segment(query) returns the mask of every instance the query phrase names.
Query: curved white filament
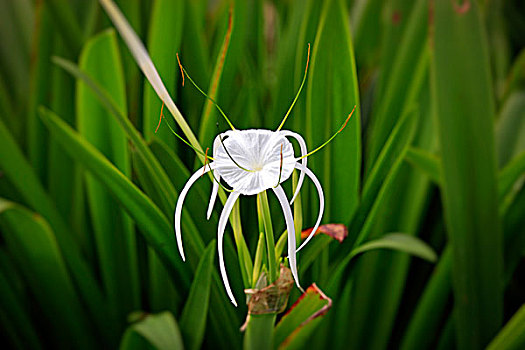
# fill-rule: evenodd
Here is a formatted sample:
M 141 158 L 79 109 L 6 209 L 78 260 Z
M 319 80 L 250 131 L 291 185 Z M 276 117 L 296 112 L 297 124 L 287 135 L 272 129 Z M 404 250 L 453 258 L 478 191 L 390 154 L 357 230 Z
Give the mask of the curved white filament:
M 224 205 L 224 207 L 219 220 L 218 227 L 218 250 L 220 269 L 222 279 L 227 293 L 232 303 L 237 307 L 237 304 L 230 287 L 226 272 L 223 254 L 223 245 L 224 233 L 227 222 L 234 205 L 240 194 L 240 192 L 234 192 L 230 194 L 230 195 Z
M 217 197 L 219 186 L 219 182 L 221 181 L 221 177 L 219 173 L 216 171 L 214 171 L 214 175 L 215 181 L 213 181 L 213 185 L 207 212 L 207 217 L 208 221 L 211 216 L 215 202 Z M 222 137 L 222 134 L 220 134 L 215 137 L 215 139 L 213 143 L 213 154 L 214 156 L 220 144 L 220 137 Z
M 281 132 L 284 136 L 288 136 L 294 138 L 298 141 L 301 151 L 301 157 L 305 156 L 307 153 L 307 147 L 305 142 L 302 136 L 298 134 L 291 131 L 285 130 L 281 131 Z M 294 194 L 289 204 L 293 204 L 300 190 L 304 180 L 305 175 L 304 171 L 301 170 L 296 189 Z M 307 157 L 303 157 L 305 158 L 302 158 L 302 164 L 305 168 L 307 165 Z
M 280 185 L 273 189 L 282 207 L 285 218 L 287 228 L 288 236 L 288 257 L 291 271 L 295 281 L 298 288 L 302 290 L 302 289 L 299 283 L 297 268 L 296 255 L 296 246 L 295 231 L 292 211 L 285 193 Z
M 311 232 L 305 241 L 301 244 L 297 250 L 298 251 L 300 250 L 308 243 L 315 233 L 320 225 L 324 210 L 324 195 L 322 187 L 319 181 L 312 171 L 306 167 L 298 163 L 296 163 L 295 167 L 305 172 L 312 181 L 317 189 L 319 197 L 319 212 L 317 221 Z
M 202 175 L 202 174 L 207 172 L 214 168 L 214 163 L 210 163 L 204 167 L 204 166 L 197 170 L 190 178 L 186 183 L 183 189 L 180 193 L 177 202 L 174 216 L 175 232 L 179 251 L 183 261 L 185 261 L 185 257 L 182 243 L 181 226 L 181 216 L 183 203 L 188 192 L 191 187 Z

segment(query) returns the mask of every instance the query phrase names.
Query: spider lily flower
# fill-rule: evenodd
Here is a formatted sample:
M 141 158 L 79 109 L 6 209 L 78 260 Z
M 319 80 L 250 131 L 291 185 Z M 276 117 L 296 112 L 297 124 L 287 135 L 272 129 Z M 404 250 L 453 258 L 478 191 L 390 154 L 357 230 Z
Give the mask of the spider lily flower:
M 213 209 L 221 179 L 233 189 L 225 203 L 218 224 L 218 248 L 220 271 L 227 293 L 233 304 L 237 305 L 228 281 L 223 256 L 223 240 L 227 221 L 235 203 L 241 195 L 250 196 L 271 189 L 279 200 L 285 218 L 288 235 L 288 256 L 291 271 L 297 286 L 301 289 L 297 270 L 296 253 L 310 241 L 320 224 L 324 209 L 324 194 L 320 183 L 312 171 L 307 168 L 307 157 L 321 149 L 343 130 L 355 109 L 350 114 L 341 128 L 327 141 L 313 151 L 308 153 L 305 141 L 300 135 L 291 131 L 281 130 L 304 85 L 308 64 L 307 60 L 305 74 L 297 94 L 283 120 L 276 131 L 259 129 L 241 130 L 235 129 L 221 109 L 212 101 L 233 129 L 217 135 L 214 141 L 212 162 L 203 166 L 190 177 L 180 194 L 175 208 L 175 230 L 178 247 L 181 257 L 185 261 L 181 231 L 181 219 L 183 203 L 190 188 L 203 174 L 212 171 L 215 179 L 207 213 L 208 219 Z M 160 98 L 170 111 L 189 141 L 176 134 L 180 138 L 197 152 L 203 155 L 202 149 L 188 125 L 171 98 L 143 44 L 112 0 L 99 0 L 130 50 L 140 68 Z M 294 221 L 291 206 L 302 186 L 306 174 L 311 179 L 317 189 L 319 197 L 319 211 L 316 223 L 307 239 L 296 249 Z M 300 174 L 295 193 L 290 202 L 280 184 L 290 177 L 294 169 L 300 170 Z M 300 148 L 300 156 L 296 157 L 291 143 L 288 138 L 295 138 Z M 181 65 L 183 72 L 193 82 Z
M 179 196 L 175 212 L 175 230 L 180 253 L 184 260 L 181 230 L 181 219 L 183 203 L 190 188 L 205 172 L 213 171 L 215 179 L 209 204 L 208 213 L 209 218 L 215 202 L 219 187 L 219 181 L 224 180 L 233 190 L 224 205 L 218 224 L 218 246 L 220 271 L 228 295 L 235 306 L 236 303 L 227 278 L 223 254 L 223 241 L 226 224 L 233 207 L 240 195 L 255 195 L 269 189 L 273 190 L 280 203 L 285 218 L 288 235 L 288 257 L 291 271 L 297 286 L 300 287 L 297 269 L 296 252 L 300 249 L 312 238 L 311 234 L 296 251 L 294 220 L 290 204 L 280 184 L 290 177 L 294 169 L 298 169 L 300 173 L 298 184 L 292 202 L 296 197 L 306 174 L 313 182 L 317 189 L 320 201 L 318 218 L 312 232 L 316 231 L 321 221 L 324 209 L 324 197 L 323 190 L 319 181 L 312 171 L 306 167 L 307 159 L 306 144 L 301 136 L 290 131 L 275 131 L 259 129 L 248 130 L 231 130 L 218 135 L 215 139 L 213 150 L 213 161 L 199 169 L 190 177 Z M 299 143 L 301 150 L 301 157 L 295 157 L 293 147 L 287 137 L 295 138 Z

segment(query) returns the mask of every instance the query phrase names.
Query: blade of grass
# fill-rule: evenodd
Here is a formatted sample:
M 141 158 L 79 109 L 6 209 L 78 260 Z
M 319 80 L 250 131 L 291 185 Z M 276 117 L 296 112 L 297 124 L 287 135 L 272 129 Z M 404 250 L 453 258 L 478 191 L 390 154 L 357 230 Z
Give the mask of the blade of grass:
M 95 149 L 81 138 L 76 133 L 49 110 L 41 109 L 40 116 L 53 135 L 76 160 L 84 166 L 106 186 L 137 224 L 149 245 L 154 248 L 166 268 L 172 276 L 177 276 L 177 284 L 184 288 L 188 288 L 190 283 L 187 269 L 182 265 L 182 261 L 176 254 L 177 250 L 175 241 L 172 235 L 172 229 L 166 218 L 158 208 L 132 183 Z M 225 344 L 234 344 L 239 341 L 239 336 L 235 326 L 238 321 L 229 303 L 224 303 L 227 297 L 218 274 L 214 273 L 213 277 L 216 288 L 212 288 L 212 303 L 215 307 L 210 317 L 216 329 L 222 331 L 222 337 L 216 339 Z M 194 253 L 191 255 L 199 257 L 202 253 L 203 244 L 198 236 L 191 239 L 188 234 L 186 241 Z
M 349 239 L 345 240 L 342 247 L 348 249 L 349 246 L 355 245 L 361 243 L 364 239 L 362 231 L 367 220 L 369 220 L 370 212 L 377 201 L 378 194 L 384 186 L 385 180 L 393 171 L 394 168 L 399 167 L 402 158 L 411 142 L 417 121 L 417 110 L 414 108 L 404 114 L 397 123 L 379 156 L 377 161 L 370 173 L 363 187 L 361 202 L 353 218 L 349 227 Z
M 47 182 L 46 164 L 47 154 L 46 143 L 47 137 L 45 133 L 45 129 L 37 115 L 37 107 L 40 105 L 48 105 L 49 99 L 48 92 L 51 75 L 51 64 L 50 60 L 53 46 L 49 44 L 51 42 L 54 31 L 48 8 L 45 2 L 43 2 L 37 6 L 35 13 L 36 19 L 35 36 L 32 54 L 35 59 L 30 68 L 30 89 L 27 125 L 28 130 L 27 141 L 28 156 L 35 171 L 42 182 Z
M 212 240 L 206 249 L 202 256 L 198 266 L 188 295 L 189 295 L 179 320 L 181 331 L 185 344 L 188 349 L 200 349 L 203 340 L 209 305 L 211 283 L 211 279 L 213 268 L 214 251 L 217 240 Z
M 400 348 L 404 350 L 425 348 L 430 346 L 435 339 L 449 298 L 451 287 L 452 249 L 448 246 L 441 255 L 439 262 L 435 268 L 433 273 L 426 285 L 425 289 L 413 314 L 403 337 Z
M 423 171 L 436 185 L 440 186 L 442 181 L 441 166 L 441 159 L 433 154 L 422 149 L 413 147 L 410 147 L 407 151 L 406 160 L 412 165 Z
M 78 21 L 70 3 L 59 0 L 45 0 L 49 7 L 50 13 L 59 30 L 59 32 L 63 38 L 68 48 L 73 55 L 79 52 L 82 46 L 84 40 L 84 36 L 80 27 Z
M 189 277 L 182 265 L 182 261 L 176 256 L 176 243 L 171 235 L 172 229 L 167 220 L 151 200 L 146 196 L 92 145 L 88 143 L 51 111 L 41 107 L 40 116 L 52 135 L 63 145 L 65 150 L 89 171 L 110 190 L 121 205 L 127 210 L 129 215 L 134 219 L 148 243 L 156 250 L 168 270 L 180 277 L 181 286 L 189 286 Z
M 176 320 L 170 312 L 163 312 L 161 313 L 152 315 L 152 314 L 143 316 L 144 318 L 130 326 L 124 334 L 120 347 L 121 350 L 126 350 L 140 348 L 142 348 L 136 344 L 145 344 L 136 340 L 133 335 L 138 335 L 146 341 L 147 347 L 159 350 L 165 350 L 182 349 L 184 348 L 182 339 Z
M 328 290 L 336 292 L 336 288 L 342 280 L 345 272 L 351 260 L 348 251 L 356 247 L 368 238 L 373 224 L 377 218 L 380 207 L 384 204 L 386 193 L 391 191 L 408 147 L 411 142 L 414 133 L 417 116 L 416 110 L 412 109 L 398 121 L 398 124 L 387 142 L 369 179 L 375 183 L 381 177 L 382 184 L 374 184 L 376 194 L 374 194 L 375 198 L 367 198 L 372 195 L 363 193 L 363 198 L 360 208 L 366 200 L 370 202 L 364 222 L 357 226 L 357 237 L 353 239 L 347 238 L 338 248 L 338 256 L 343 257 L 334 263 L 327 282 Z M 350 230 L 354 224 L 353 220 L 349 230 L 350 235 Z M 388 169 L 386 169 L 386 164 L 390 164 Z
M 118 205 L 111 195 L 91 174 L 85 174 L 87 198 L 90 211 L 103 284 L 112 310 L 120 320 L 124 320 L 128 313 L 138 308 L 140 300 L 135 235 L 132 222 L 129 217 Z M 126 136 L 118 124 L 100 102 L 86 84 L 78 81 L 76 95 L 76 110 L 78 130 L 81 135 L 107 157 L 128 179 L 131 173 Z M 116 103 L 122 114 L 126 114 L 126 102 L 124 78 L 116 35 L 113 30 L 107 30 L 90 39 L 82 49 L 79 66 L 96 81 L 107 88 L 107 92 Z
M 498 163 L 500 168 L 506 165 L 516 153 L 521 150 L 525 150 L 525 142 L 522 136 L 525 134 L 525 90 L 518 90 L 511 93 L 501 108 L 496 126 L 496 145 L 498 156 Z
M 225 63 L 228 56 L 230 41 L 235 23 L 235 17 L 232 11 L 229 13 L 228 24 L 224 38 L 218 54 L 216 60 L 209 87 L 207 94 L 213 100 L 217 101 L 217 97 L 221 88 L 221 80 Z M 216 126 L 214 122 L 214 118 L 218 112 L 210 99 L 206 99 L 200 121 L 199 137 L 198 138 L 201 144 L 206 145 L 211 145 L 216 133 Z
M 308 79 L 306 120 L 308 141 L 311 146 L 323 143 L 347 117 L 353 107 L 357 107 L 345 130 L 321 153 L 312 158 L 311 167 L 320 179 L 328 199 L 326 204 L 324 217 L 331 222 L 348 222 L 357 206 L 359 199 L 361 152 L 359 95 L 353 48 L 346 17 L 346 10 L 342 1 L 338 0 L 324 1 L 320 20 L 312 52 L 310 74 Z M 315 212 L 315 208 L 310 208 L 311 212 Z
M 407 234 L 397 233 L 390 233 L 384 235 L 378 239 L 366 242 L 352 250 L 350 256 L 354 257 L 365 252 L 376 249 L 391 249 L 410 254 L 434 263 L 437 259 L 436 253 L 426 243 L 415 237 Z
M 47 320 L 52 326 L 54 330 L 53 339 L 59 344 L 64 342 L 74 344 L 79 348 L 89 349 L 94 347 L 96 343 L 84 311 L 69 275 L 52 230 L 44 219 L 22 207 L 11 202 L 0 200 L 0 219 L 5 226 L 2 232 L 7 245 L 7 249 L 20 267 L 25 279 L 33 292 L 35 293 L 35 297 L 47 316 Z M 63 332 L 62 325 L 68 325 L 68 332 Z
M 2 327 L 8 328 L 8 323 L 13 329 L 16 336 L 21 344 L 20 348 L 42 349 L 43 347 L 35 330 L 35 326 L 32 321 L 28 312 L 28 308 L 23 299 L 16 289 L 12 287 L 13 281 L 9 281 L 9 276 L 7 275 L 0 269 L 0 312 L 5 318 Z M 5 254 L 3 250 L 1 254 Z M 13 266 L 8 267 L 13 268 Z
M 426 41 L 428 14 L 428 0 L 419 0 L 413 4 L 411 11 L 405 2 L 399 2 L 392 6 L 391 23 L 386 24 L 385 28 L 387 31 L 385 41 L 387 47 L 382 54 L 383 60 L 381 65 L 382 75 L 380 84 L 384 85 L 384 90 L 380 85 L 378 89 L 375 109 L 369 132 L 369 143 L 366 158 L 366 173 L 369 173 L 395 125 L 396 121 L 406 108 L 406 104 L 411 102 L 406 100 L 409 92 L 405 87 L 411 85 L 411 81 L 417 78 L 415 74 L 411 74 L 417 66 L 423 51 L 426 49 Z M 400 35 L 399 42 L 388 37 Z M 390 54 L 395 55 L 393 61 Z M 405 16 L 409 20 L 404 20 Z
M 179 72 L 175 59 L 176 52 L 180 49 L 184 19 L 184 1 L 161 0 L 154 3 L 149 24 L 148 39 L 148 51 L 171 97 L 176 95 L 176 84 Z M 151 140 L 156 127 L 158 123 L 158 119 L 161 108 L 161 102 L 153 89 L 149 83 L 145 81 L 144 85 L 143 126 L 143 131 L 147 141 Z M 157 137 L 163 141 L 173 149 L 177 146 L 175 139 L 167 127 L 160 127 L 157 133 Z
M 199 23 L 205 19 L 199 16 L 199 2 L 186 2 L 184 17 L 184 21 L 181 56 L 182 62 L 184 66 L 197 84 L 205 91 L 207 90 L 206 82 L 209 81 L 210 74 L 209 51 L 207 44 L 203 27 Z M 201 112 L 201 107 L 206 99 L 192 88 L 182 89 L 182 105 L 187 106 L 186 115 L 190 116 L 200 116 Z M 194 117 L 187 121 L 191 126 L 193 130 L 199 130 L 199 121 L 197 117 Z
M 105 309 L 98 307 L 104 304 L 104 298 L 96 280 L 93 272 L 82 256 L 81 251 L 74 239 L 73 235 L 56 209 L 55 204 L 51 201 L 28 162 L 0 119 L 0 166 L 5 175 L 11 182 L 32 209 L 44 217 L 51 225 L 55 233 L 58 244 L 80 294 L 87 305 L 90 314 L 96 322 L 104 336 L 109 338 L 111 333 L 110 327 L 107 323 L 108 315 Z
M 519 349 L 525 347 L 525 305 L 522 305 L 520 308 L 513 316 L 504 327 L 490 343 L 487 348 L 488 350 L 503 349 Z
M 454 3 L 437 1 L 434 8 L 433 37 L 432 85 L 439 128 L 439 137 L 443 163 L 443 198 L 448 236 L 453 248 L 453 267 L 452 271 L 456 318 L 456 332 L 459 349 L 484 347 L 499 328 L 502 320 L 502 237 L 499 223 L 493 126 L 494 109 L 493 94 L 491 87 L 487 45 L 476 2 L 471 2 L 464 12 Z

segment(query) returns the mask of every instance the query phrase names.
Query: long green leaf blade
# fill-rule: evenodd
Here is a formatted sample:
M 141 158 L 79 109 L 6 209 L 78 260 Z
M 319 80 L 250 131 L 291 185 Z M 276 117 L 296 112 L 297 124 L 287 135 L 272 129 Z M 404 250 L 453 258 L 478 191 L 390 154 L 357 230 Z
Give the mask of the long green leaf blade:
M 141 346 L 137 346 L 136 339 L 133 339 L 133 334 L 139 335 L 149 345 L 154 349 L 159 350 L 180 350 L 184 349 L 181 335 L 175 319 L 169 311 L 152 315 L 146 315 L 144 319 L 130 326 L 124 335 L 123 339 L 120 346 L 120 350 L 128 350 L 140 348 L 144 348 Z M 145 344 L 141 342 L 140 344 Z
M 53 232 L 45 220 L 26 209 L 13 203 L 0 199 L 0 222 L 4 224 L 3 237 L 6 241 L 8 250 L 14 257 L 24 276 L 46 316 L 48 322 L 52 325 L 54 341 L 58 344 L 76 344 L 77 348 L 89 349 L 96 345 L 96 341 L 90 331 L 89 322 L 86 318 L 79 297 L 76 292 L 58 246 Z M 61 325 L 68 325 L 68 332 L 64 333 Z
M 175 96 L 176 88 L 176 84 L 179 72 L 175 61 L 176 53 L 180 48 L 184 18 L 184 1 L 178 0 L 160 0 L 154 2 L 149 24 L 148 39 L 148 51 L 167 89 L 171 96 Z M 161 109 L 161 102 L 157 95 L 149 83 L 145 81 L 143 97 L 144 96 L 143 126 L 144 134 L 147 140 L 151 140 L 157 124 Z M 157 133 L 158 137 L 166 143 L 172 148 L 176 147 L 175 139 L 167 127 L 160 127 Z
M 439 137 L 443 163 L 443 197 L 448 234 L 453 250 L 453 268 L 452 272 L 456 314 L 456 333 L 460 349 L 484 347 L 499 328 L 502 320 L 502 237 L 499 223 L 493 126 L 494 109 L 492 85 L 490 79 L 487 47 L 476 2 L 469 2 L 470 6 L 463 10 L 454 3 L 445 1 L 435 1 L 432 72 L 433 91 L 435 99 L 435 110 L 439 126 Z
M 343 1 L 337 0 L 330 0 L 324 2 L 317 33 L 312 52 L 310 74 L 308 79 L 306 119 L 307 129 L 307 143 L 311 149 L 327 140 L 342 124 L 355 106 L 355 111 L 344 131 L 325 149 L 311 158 L 311 166 L 323 185 L 327 200 L 324 217 L 331 222 L 348 222 L 357 206 L 359 199 L 360 171 L 361 161 L 360 118 L 358 83 L 353 48 Z M 317 209 L 311 208 L 313 214 Z
M 123 321 L 127 314 L 139 306 L 139 292 L 135 236 L 131 220 L 102 185 L 91 174 L 86 174 L 86 184 L 87 198 L 91 215 L 102 278 L 107 295 L 116 317 Z M 129 177 L 131 173 L 126 136 L 118 124 L 86 85 L 79 80 L 77 87 L 76 102 L 77 124 L 80 134 L 100 151 L 124 174 Z M 122 114 L 126 114 L 125 84 L 116 35 L 113 30 L 108 30 L 90 39 L 83 48 L 80 58 L 80 67 L 96 81 L 107 88 L 108 93 L 116 103 Z
M 185 305 L 179 321 L 182 334 L 188 349 L 200 349 L 203 340 L 209 304 L 211 283 L 212 281 L 213 262 L 215 250 L 216 240 L 212 240 L 204 252 L 202 256 L 196 271 L 195 276 L 190 289 L 188 298 Z

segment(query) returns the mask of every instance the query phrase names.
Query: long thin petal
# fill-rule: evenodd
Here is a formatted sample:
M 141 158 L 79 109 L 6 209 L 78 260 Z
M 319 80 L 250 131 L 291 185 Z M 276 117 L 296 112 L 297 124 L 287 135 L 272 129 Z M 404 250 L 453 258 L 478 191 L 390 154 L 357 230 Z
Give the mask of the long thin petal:
M 220 174 L 216 171 L 214 171 L 214 176 L 216 181 L 213 181 L 213 185 L 209 203 L 207 213 L 207 217 L 208 221 L 211 216 L 214 205 L 217 197 L 219 186 L 219 181 L 221 181 L 221 179 Z M 220 138 L 222 134 L 218 134 L 220 135 L 217 135 L 213 143 L 213 155 L 215 155 L 220 144 Z
M 199 145 L 191 130 L 166 89 L 148 53 L 140 39 L 134 31 L 115 3 L 111 0 L 99 0 L 108 15 L 128 47 L 140 68 L 148 80 L 159 97 L 167 107 L 189 140 L 194 146 Z
M 298 134 L 287 130 L 284 130 L 280 132 L 285 135 L 283 136 L 288 136 L 294 138 L 298 141 L 301 151 L 301 156 L 305 156 L 307 153 L 307 147 L 305 142 L 301 135 Z M 301 171 L 297 185 L 296 190 L 289 204 L 293 204 L 300 190 L 304 180 L 305 174 L 303 170 L 301 170 Z M 302 164 L 305 168 L 307 165 L 307 157 L 303 158 L 302 159 Z
M 219 175 L 217 171 L 214 171 L 214 176 L 215 180 L 213 181 L 213 185 L 209 203 L 207 211 L 207 219 L 209 220 L 211 216 L 216 199 L 218 192 L 219 186 L 219 182 L 217 181 L 221 181 L 220 174 Z
M 190 178 L 185 185 L 183 189 L 180 193 L 177 202 L 174 216 L 174 220 L 175 232 L 179 251 L 183 261 L 185 261 L 185 257 L 182 243 L 181 226 L 181 219 L 182 209 L 183 203 L 188 192 L 192 185 L 202 176 L 203 172 L 207 172 L 214 168 L 214 163 L 209 163 L 204 170 L 204 166 L 197 170 Z
M 219 220 L 218 227 L 218 252 L 219 256 L 220 270 L 224 285 L 227 293 L 232 303 L 236 306 L 238 306 L 231 290 L 226 271 L 225 266 L 223 254 L 223 245 L 224 233 L 227 222 L 234 205 L 240 194 L 240 192 L 234 192 L 230 194 L 230 195 L 224 205 L 224 207 Z
M 297 251 L 301 250 L 310 240 L 313 236 L 317 230 L 321 222 L 324 210 L 324 195 L 322 187 L 319 181 L 312 171 L 306 167 L 298 163 L 296 163 L 295 167 L 305 172 L 312 181 L 316 187 L 318 192 L 319 198 L 319 212 L 317 221 L 310 234 L 307 238 L 299 247 Z
M 280 185 L 273 189 L 282 207 L 285 218 L 287 228 L 288 236 L 288 257 L 291 271 L 295 281 L 298 288 L 302 290 L 299 281 L 297 269 L 296 254 L 296 244 L 294 223 L 293 216 L 292 212 L 285 193 Z

